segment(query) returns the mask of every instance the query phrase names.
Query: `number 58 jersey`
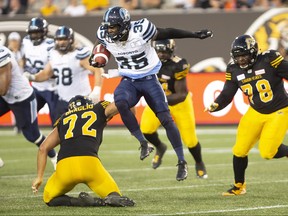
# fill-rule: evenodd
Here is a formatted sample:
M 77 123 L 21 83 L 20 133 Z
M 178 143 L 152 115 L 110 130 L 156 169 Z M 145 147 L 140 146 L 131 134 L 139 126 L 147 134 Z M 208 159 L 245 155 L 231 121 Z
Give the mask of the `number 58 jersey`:
M 100 43 L 104 45 L 110 52 L 114 56 L 116 61 L 118 65 L 119 74 L 134 79 L 142 78 L 142 77 L 158 73 L 161 66 L 161 63 L 155 50 L 151 45 L 150 40 L 157 34 L 157 30 L 154 24 L 145 18 L 140 20 L 131 22 L 131 27 L 129 31 L 129 35 L 127 41 L 118 41 L 114 42 L 110 40 L 106 36 L 103 26 L 100 26 L 97 32 L 97 37 Z

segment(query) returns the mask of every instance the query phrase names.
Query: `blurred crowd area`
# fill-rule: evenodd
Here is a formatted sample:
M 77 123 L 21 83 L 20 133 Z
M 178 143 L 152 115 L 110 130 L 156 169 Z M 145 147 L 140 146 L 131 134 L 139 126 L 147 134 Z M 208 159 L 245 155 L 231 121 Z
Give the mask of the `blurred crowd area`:
M 257 9 L 265 10 L 273 8 L 287 7 L 288 3 L 288 0 L 0 0 L 0 15 L 13 17 L 18 14 L 30 14 L 43 16 L 45 17 L 58 15 L 75 16 L 82 16 L 88 14 L 92 14 L 108 8 L 112 6 L 120 6 L 130 10 L 143 10 L 156 9 L 160 10 L 171 9 L 190 9 L 188 10 L 199 9 L 215 10 L 228 11 Z

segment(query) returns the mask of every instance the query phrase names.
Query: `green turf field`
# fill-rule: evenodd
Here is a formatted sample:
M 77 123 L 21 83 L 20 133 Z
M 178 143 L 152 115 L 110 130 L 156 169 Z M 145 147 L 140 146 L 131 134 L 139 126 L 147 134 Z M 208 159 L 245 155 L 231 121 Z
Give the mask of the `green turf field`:
M 36 175 L 36 160 L 37 148 L 26 141 L 22 135 L 13 135 L 12 130 L 0 129 L 0 155 L 6 164 L 0 170 L 0 215 L 97 215 L 101 216 L 108 215 L 201 215 L 288 215 L 288 162 L 286 158 L 276 160 L 266 161 L 260 157 L 256 148 L 249 153 L 249 166 L 246 173 L 247 189 L 247 195 L 232 197 L 222 197 L 221 193 L 227 190 L 233 182 L 232 161 L 231 149 L 235 139 L 235 127 L 198 127 L 197 131 L 199 139 L 202 145 L 202 151 L 209 178 L 204 180 L 195 178 L 194 162 L 185 147 L 185 153 L 189 168 L 188 178 L 182 182 L 177 182 L 175 178 L 177 169 L 176 165 L 177 160 L 170 144 L 164 158 L 162 166 L 156 170 L 151 169 L 152 155 L 141 162 L 139 157 L 138 143 L 125 128 L 107 128 L 104 134 L 104 140 L 99 155 L 104 165 L 117 182 L 123 194 L 133 199 L 136 203 L 135 207 L 122 208 L 104 207 L 96 208 L 60 207 L 52 208 L 46 206 L 42 200 L 43 184 L 37 196 L 32 194 L 31 185 L 32 181 Z M 69 194 L 77 197 L 80 191 L 92 192 L 84 185 L 79 185 Z M 52 164 L 48 160 L 45 177 L 45 182 L 53 171 Z M 162 128 L 159 132 L 164 141 L 169 144 Z M 47 135 L 48 130 L 41 130 Z

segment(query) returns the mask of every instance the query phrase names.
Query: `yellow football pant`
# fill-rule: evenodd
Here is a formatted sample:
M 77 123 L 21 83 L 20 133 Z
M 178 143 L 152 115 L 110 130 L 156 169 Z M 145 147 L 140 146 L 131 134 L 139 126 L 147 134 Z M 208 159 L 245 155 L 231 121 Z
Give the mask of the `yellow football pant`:
M 194 112 L 192 97 L 190 93 L 188 93 L 185 100 L 177 105 L 169 106 L 170 112 L 180 133 L 183 142 L 188 148 L 192 148 L 196 146 L 198 142 L 198 139 L 196 134 L 196 130 Z M 157 131 L 157 130 L 161 124 L 159 120 L 149 106 L 147 105 L 144 109 L 141 117 L 140 128 L 143 133 L 147 134 L 151 134 Z
M 233 148 L 233 154 L 238 157 L 243 157 L 247 156 L 252 147 L 259 141 L 258 147 L 261 157 L 267 159 L 272 159 L 277 152 L 279 147 L 283 141 L 288 127 L 288 107 L 279 110 L 273 113 L 269 114 L 262 114 L 256 111 L 251 107 L 249 107 L 248 111 L 243 115 L 238 126 L 236 142 Z
M 106 170 L 103 166 L 100 161 L 97 157 L 87 156 L 73 156 L 59 161 L 57 165 L 57 169 L 48 180 L 44 190 L 43 198 L 45 203 L 49 202 L 54 198 L 65 194 L 73 189 L 77 184 L 82 183 L 86 184 L 89 188 L 102 198 L 106 197 L 106 196 L 112 192 L 116 192 L 120 193 L 119 189 L 116 183 L 110 174 Z

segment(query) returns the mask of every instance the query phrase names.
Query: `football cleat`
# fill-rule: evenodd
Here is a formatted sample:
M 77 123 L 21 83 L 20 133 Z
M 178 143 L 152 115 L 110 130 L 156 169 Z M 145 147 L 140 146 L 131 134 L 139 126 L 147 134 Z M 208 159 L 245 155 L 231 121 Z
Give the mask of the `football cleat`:
M 195 164 L 196 175 L 197 177 L 203 179 L 207 179 L 208 177 L 207 170 L 206 172 L 205 164 L 202 162 L 198 163 Z
M 188 171 L 187 162 L 185 161 L 178 161 L 177 167 L 178 165 L 178 171 L 176 176 L 176 180 L 179 181 L 185 180 L 186 179 L 188 175 Z
M 135 204 L 135 202 L 131 199 L 127 197 L 123 196 L 115 195 L 108 195 L 104 200 L 105 204 L 110 206 L 117 207 L 121 207 L 134 206 Z
M 163 143 L 162 143 L 156 148 L 156 152 L 152 161 L 152 168 L 154 169 L 158 168 L 161 164 L 162 162 L 162 158 L 167 149 L 167 145 L 166 145 Z
M 227 191 L 222 193 L 223 196 L 227 196 L 242 195 L 246 194 L 246 184 L 245 182 L 243 183 L 235 183 L 232 188 Z
M 78 197 L 81 201 L 83 206 L 106 206 L 106 204 L 104 200 L 103 199 L 90 196 L 88 193 L 84 192 L 80 192 L 79 196 Z
M 141 150 L 140 153 L 140 160 L 143 160 L 150 155 L 150 154 L 154 149 L 152 145 L 146 141 L 142 141 L 141 143 L 140 141 L 140 145 L 139 149 Z

